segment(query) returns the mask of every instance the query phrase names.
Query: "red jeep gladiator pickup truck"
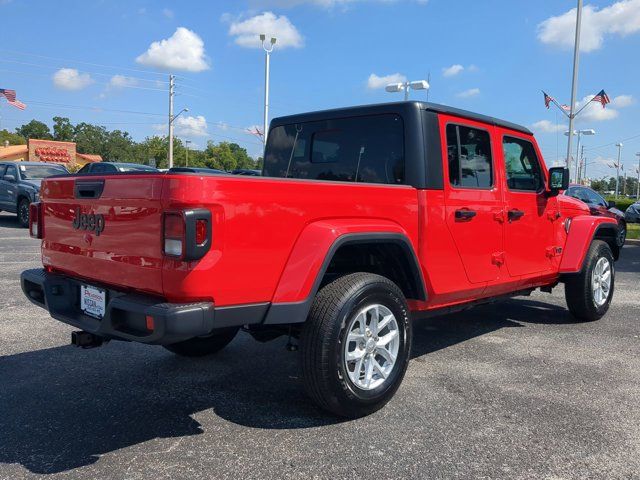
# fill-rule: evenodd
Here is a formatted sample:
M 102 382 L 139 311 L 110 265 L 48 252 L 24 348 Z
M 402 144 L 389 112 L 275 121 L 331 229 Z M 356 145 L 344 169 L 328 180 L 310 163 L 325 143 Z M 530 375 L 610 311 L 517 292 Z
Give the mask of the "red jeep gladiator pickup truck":
M 531 132 L 524 126 L 444 106 L 419 102 L 402 102 L 323 111 L 277 118 L 271 122 L 261 177 L 179 172 L 57 176 L 43 181 L 40 202 L 31 205 L 30 235 L 42 239 L 42 268 L 21 273 L 22 288 L 27 297 L 59 320 L 81 329 L 71 336 L 75 345 L 90 347 L 112 339 L 162 345 L 178 355 L 197 356 L 219 351 L 243 328 L 261 342 L 285 334 L 299 341 L 305 388 L 317 405 L 338 415 L 356 417 L 378 410 L 394 395 L 407 369 L 412 339 L 411 320 L 541 289 L 548 291 L 563 281 L 569 310 L 578 320 L 596 320 L 607 312 L 614 289 L 614 262 L 619 254 L 615 220 L 592 216 L 584 203 L 558 193 L 568 186 L 568 172 L 562 167 L 547 169 Z

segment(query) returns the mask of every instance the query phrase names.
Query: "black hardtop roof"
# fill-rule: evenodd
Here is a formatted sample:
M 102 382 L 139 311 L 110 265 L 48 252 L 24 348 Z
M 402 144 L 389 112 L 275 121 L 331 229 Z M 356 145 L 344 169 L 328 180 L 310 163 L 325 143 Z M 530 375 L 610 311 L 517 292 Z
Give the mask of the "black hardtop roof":
M 343 117 L 356 116 L 377 113 L 389 113 L 395 110 L 405 110 L 413 108 L 418 108 L 424 110 L 447 114 L 506 128 L 532 135 L 533 133 L 526 127 L 515 123 L 453 107 L 429 102 L 413 101 L 405 101 L 403 102 L 394 102 L 348 107 L 303 113 L 274 118 L 271 123 L 272 126 L 282 125 L 300 122 L 321 120 L 334 117 Z

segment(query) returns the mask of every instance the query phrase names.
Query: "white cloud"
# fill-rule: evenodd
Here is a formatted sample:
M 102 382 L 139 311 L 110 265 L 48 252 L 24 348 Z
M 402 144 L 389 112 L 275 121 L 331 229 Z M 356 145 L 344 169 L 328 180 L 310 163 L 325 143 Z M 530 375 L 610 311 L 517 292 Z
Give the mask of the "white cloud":
M 618 96 L 613 98 L 611 102 L 611 105 L 615 107 L 622 108 L 629 106 L 635 103 L 635 99 L 630 95 L 620 95 Z
M 259 34 L 264 34 L 268 37 L 277 37 L 277 48 L 285 48 L 289 47 L 300 48 L 304 46 L 304 39 L 297 29 L 285 15 L 278 16 L 271 12 L 266 12 L 244 20 L 240 20 L 232 21 L 228 32 L 230 36 L 235 37 L 235 43 L 243 47 L 250 48 L 261 48 L 261 43 L 259 39 Z M 223 20 L 228 20 L 229 16 L 223 16 Z
M 478 88 L 473 88 L 460 92 L 455 95 L 459 98 L 468 98 L 476 96 L 480 94 L 480 89 Z
M 136 62 L 146 66 L 168 70 L 181 70 L 193 72 L 199 72 L 210 68 L 204 47 L 204 42 L 195 32 L 180 26 L 170 38 L 153 42 L 150 46 L 147 51 L 136 58 Z
M 138 85 L 138 81 L 134 78 L 121 75 L 114 75 L 110 80 L 108 86 L 111 88 L 123 88 L 130 87 Z
M 60 89 L 72 91 L 82 90 L 92 84 L 94 81 L 88 73 L 80 73 L 77 69 L 67 68 L 62 68 L 55 72 L 52 78 L 55 86 Z
M 387 85 L 392 83 L 396 83 L 407 82 L 407 77 L 399 73 L 396 73 L 383 76 L 379 76 L 373 73 L 369 77 L 367 81 L 367 89 L 378 89 L 383 88 Z
M 464 69 L 463 65 L 458 64 L 454 64 L 449 67 L 443 68 L 443 76 L 446 77 L 451 77 L 457 75 L 462 72 Z
M 190 137 L 203 137 L 209 135 L 207 122 L 205 116 L 180 116 L 175 121 L 175 131 L 176 135 Z
M 616 108 L 623 108 L 632 105 L 635 101 L 631 95 L 622 95 L 611 98 L 611 103 L 605 108 L 598 102 L 591 102 L 595 95 L 588 95 L 576 103 L 576 110 L 588 103 L 588 104 L 580 114 L 576 117 L 576 121 L 581 123 L 613 120 L 619 116 L 619 112 Z
M 169 19 L 173 19 L 175 15 L 173 11 L 172 10 L 168 8 L 164 8 L 162 11 L 162 13 L 165 17 Z
M 563 124 L 556 124 L 548 120 L 541 120 L 532 124 L 532 129 L 539 132 L 548 133 L 554 133 L 564 131 L 567 129 L 567 126 Z
M 580 48 L 582 52 L 590 52 L 601 48 L 606 35 L 613 35 L 626 36 L 640 31 L 640 0 L 622 0 L 599 10 L 590 4 L 583 8 Z M 538 39 L 545 44 L 558 46 L 562 48 L 573 48 L 575 37 L 576 9 L 574 8 L 558 16 L 553 16 L 545 20 L 538 25 Z
M 249 3 L 254 7 L 265 8 L 270 8 L 274 7 L 279 8 L 290 8 L 305 5 L 311 5 L 327 9 L 332 9 L 336 7 L 346 7 L 351 4 L 358 3 L 367 3 L 367 0 L 253 0 Z M 384 3 L 388 4 L 399 3 L 401 0 L 368 0 L 368 3 Z M 426 4 L 429 0 L 410 0 L 410 1 L 421 4 Z

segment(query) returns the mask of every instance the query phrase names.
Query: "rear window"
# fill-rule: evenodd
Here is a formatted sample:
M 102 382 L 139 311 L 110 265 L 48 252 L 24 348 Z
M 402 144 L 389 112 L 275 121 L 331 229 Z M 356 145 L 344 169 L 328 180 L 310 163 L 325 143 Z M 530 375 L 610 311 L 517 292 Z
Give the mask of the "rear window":
M 393 184 L 403 184 L 405 179 L 404 152 L 404 128 L 402 118 L 394 114 L 346 118 L 279 126 L 272 129 L 269 134 L 266 151 L 263 176 L 273 177 L 336 181 Z

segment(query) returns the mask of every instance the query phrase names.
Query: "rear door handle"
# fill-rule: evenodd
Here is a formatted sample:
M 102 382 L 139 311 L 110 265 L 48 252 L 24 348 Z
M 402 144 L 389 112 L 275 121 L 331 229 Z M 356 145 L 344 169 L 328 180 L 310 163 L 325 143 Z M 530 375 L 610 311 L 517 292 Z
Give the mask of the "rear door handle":
M 467 209 L 463 209 L 459 210 L 455 210 L 455 217 L 456 219 L 465 220 L 469 220 L 476 216 L 476 211 Z
M 508 211 L 508 219 L 510 222 L 514 220 L 517 220 L 524 216 L 524 212 L 520 210 L 514 209 Z

